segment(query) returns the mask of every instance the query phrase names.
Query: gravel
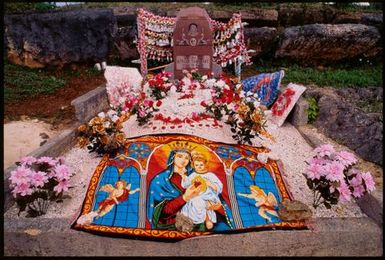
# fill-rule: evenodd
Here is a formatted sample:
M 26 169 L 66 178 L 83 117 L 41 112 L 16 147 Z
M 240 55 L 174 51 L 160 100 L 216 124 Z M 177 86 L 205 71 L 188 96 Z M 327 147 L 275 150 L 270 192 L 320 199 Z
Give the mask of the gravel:
M 274 136 L 275 142 L 258 138 L 254 139 L 253 146 L 267 146 L 271 151 L 268 155 L 271 159 L 280 160 L 282 161 L 284 168 L 283 176 L 288 186 L 287 188 L 294 198 L 310 206 L 312 205 L 313 194 L 307 187 L 305 178 L 302 174 L 306 167 L 305 160 L 312 156 L 312 148 L 304 139 L 295 127 L 288 123 L 278 128 L 272 124 L 268 124 L 267 130 Z M 101 158 L 89 153 L 85 150 L 74 147 L 64 155 L 68 165 L 73 169 L 74 175 L 71 180 L 72 188 L 67 192 L 71 199 L 66 199 L 61 203 L 53 203 L 45 215 L 40 218 L 55 218 L 59 217 L 68 218 L 73 218 L 82 205 L 88 186 L 91 177 Z M 172 129 L 168 128 L 162 129 L 157 128 L 155 132 L 151 126 L 138 126 L 134 116 L 124 123 L 124 130 L 127 137 L 136 137 L 148 134 L 173 133 L 181 133 L 194 135 L 215 141 L 227 143 L 237 143 L 232 139 L 229 125 L 223 124 L 223 127 L 215 128 L 195 125 L 193 126 L 184 124 L 182 128 Z M 344 205 L 335 205 L 329 210 L 321 206 L 313 211 L 313 217 L 361 217 L 365 215 L 354 201 Z M 15 204 L 11 209 L 6 212 L 5 217 L 16 217 L 18 210 Z M 19 217 L 25 217 L 25 212 Z

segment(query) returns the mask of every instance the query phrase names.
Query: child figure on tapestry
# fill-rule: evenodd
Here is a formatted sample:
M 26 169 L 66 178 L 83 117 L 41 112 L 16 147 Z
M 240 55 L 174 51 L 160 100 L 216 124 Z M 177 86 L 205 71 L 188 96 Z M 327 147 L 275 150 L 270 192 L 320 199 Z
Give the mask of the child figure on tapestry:
M 272 219 L 265 213 L 268 213 L 274 216 L 278 217 L 278 215 L 274 207 L 278 205 L 278 204 L 277 200 L 274 195 L 274 194 L 270 192 L 269 192 L 267 196 L 266 194 L 262 189 L 255 185 L 250 185 L 250 194 L 238 193 L 239 196 L 242 196 L 251 199 L 255 200 L 255 207 L 259 208 L 258 213 L 259 215 L 265 219 L 270 222 L 272 222 Z
M 214 173 L 208 171 L 207 166 L 207 160 L 204 155 L 196 152 L 192 154 L 192 164 L 194 171 L 189 176 L 185 175 L 182 176 L 182 188 L 188 188 L 191 184 L 197 187 L 202 185 L 200 194 L 188 201 L 182 208 L 181 213 L 192 220 L 194 224 L 198 224 L 205 223 L 206 229 L 211 230 L 217 221 L 216 214 L 213 210 L 209 209 L 212 205 L 220 203 L 220 200 L 218 196 L 222 191 L 224 185 Z

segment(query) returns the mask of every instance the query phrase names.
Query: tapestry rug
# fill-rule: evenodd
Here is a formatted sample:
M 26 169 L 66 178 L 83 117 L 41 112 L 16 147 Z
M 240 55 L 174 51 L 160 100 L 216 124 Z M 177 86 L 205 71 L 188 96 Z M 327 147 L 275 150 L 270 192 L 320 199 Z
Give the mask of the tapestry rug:
M 303 229 L 307 227 L 303 221 L 284 222 L 278 216 L 278 204 L 285 199 L 292 199 L 284 183 L 281 173 L 280 161 L 268 159 L 265 164 L 257 160 L 258 153 L 269 153 L 268 148 L 243 145 L 234 145 L 216 142 L 190 135 L 168 134 L 145 136 L 129 139 L 124 150 L 114 158 L 104 156 L 93 174 L 78 219 L 71 225 L 74 229 L 97 233 L 133 237 L 148 237 L 178 240 L 196 236 L 240 231 L 282 229 Z

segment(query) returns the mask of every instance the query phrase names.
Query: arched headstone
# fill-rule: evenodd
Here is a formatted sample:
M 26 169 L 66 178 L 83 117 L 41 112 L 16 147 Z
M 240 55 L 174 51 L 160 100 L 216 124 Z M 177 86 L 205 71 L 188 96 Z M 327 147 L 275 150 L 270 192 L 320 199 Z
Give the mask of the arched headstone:
M 209 17 L 207 13 L 204 9 L 196 7 L 191 7 L 189 8 L 183 9 L 178 12 L 177 18 L 173 34 L 173 57 L 174 61 L 173 66 L 173 70 L 174 78 L 179 79 L 183 77 L 182 70 L 187 70 L 198 69 L 199 73 L 204 74 L 213 72 L 217 76 L 221 71 L 220 66 L 213 62 L 213 35 Z

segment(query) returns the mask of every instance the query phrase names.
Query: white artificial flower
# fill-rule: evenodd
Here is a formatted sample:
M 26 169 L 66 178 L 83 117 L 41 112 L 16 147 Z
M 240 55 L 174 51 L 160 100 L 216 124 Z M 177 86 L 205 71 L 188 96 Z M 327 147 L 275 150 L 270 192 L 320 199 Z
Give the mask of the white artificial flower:
M 163 82 L 164 81 L 167 81 L 169 79 L 166 77 L 162 77 Z
M 256 92 L 253 96 L 258 99 L 259 98 L 257 93 Z
M 110 119 L 114 122 L 115 122 L 120 118 L 116 115 L 115 115 Z
M 172 85 L 170 89 L 170 94 L 175 94 L 177 91 L 177 89 L 175 85 Z
M 259 153 L 257 156 L 258 161 L 262 162 L 263 163 L 267 163 L 267 161 L 269 156 L 265 153 Z
M 119 103 L 122 104 L 124 103 L 126 99 L 124 98 L 126 97 L 120 97 L 119 99 Z
M 242 90 L 239 95 L 242 99 L 243 98 L 245 97 L 245 92 Z
M 221 87 L 223 87 L 227 84 L 222 80 L 220 80 L 216 82 L 216 86 Z
M 260 102 L 258 101 L 254 101 L 253 104 L 255 108 L 259 107 L 260 106 Z
M 182 81 L 184 84 L 183 89 L 187 89 L 192 83 L 190 79 L 186 77 L 185 76 L 182 80 Z
M 250 91 L 249 91 L 245 94 L 249 97 L 254 95 L 254 93 Z
M 249 97 L 247 97 L 245 98 L 246 102 L 251 102 L 252 99 Z
M 161 96 L 164 97 L 167 95 L 163 92 L 161 92 Z
M 224 89 L 230 90 L 229 89 L 231 88 L 226 84 L 225 83 Z
M 216 81 L 215 79 L 209 79 L 205 82 L 207 87 L 212 88 L 214 85 Z
M 202 81 L 204 81 L 208 79 L 208 77 L 209 76 L 205 75 L 203 76 L 202 77 Z
M 103 124 L 104 127 L 106 128 L 110 127 L 110 122 L 109 121 L 105 121 Z
M 114 110 L 111 109 L 107 111 L 107 115 L 111 118 L 112 118 L 114 114 L 115 115 L 118 113 Z
M 105 118 L 105 113 L 104 112 L 100 112 L 99 114 L 98 112 L 98 117 L 103 118 Z

